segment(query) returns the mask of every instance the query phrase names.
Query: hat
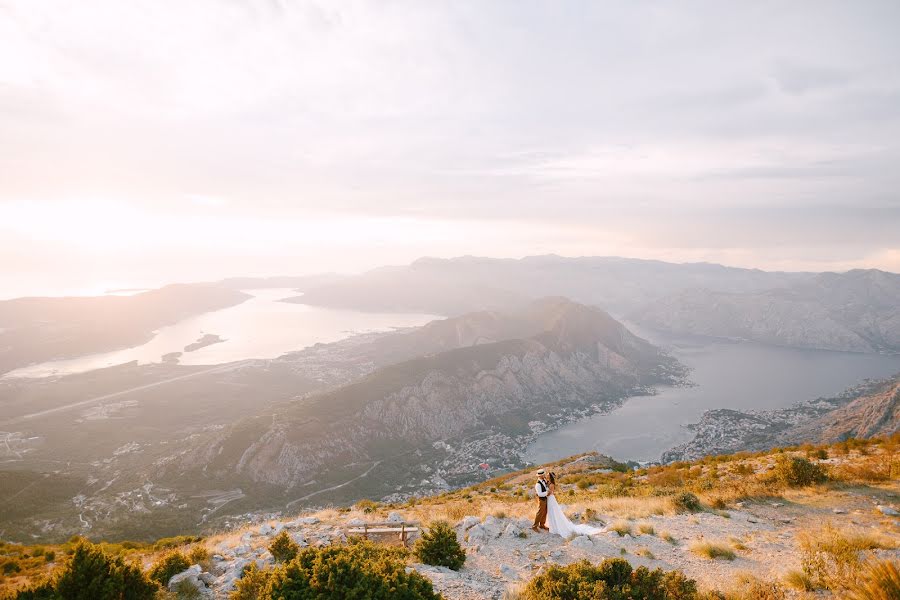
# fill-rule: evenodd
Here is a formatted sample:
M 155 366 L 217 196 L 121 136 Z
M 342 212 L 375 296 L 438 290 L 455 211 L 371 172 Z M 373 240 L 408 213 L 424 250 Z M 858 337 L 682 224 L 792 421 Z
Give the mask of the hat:
M 544 469 L 540 469 L 537 471 L 537 475 L 543 475 L 545 474 L 545 470 Z

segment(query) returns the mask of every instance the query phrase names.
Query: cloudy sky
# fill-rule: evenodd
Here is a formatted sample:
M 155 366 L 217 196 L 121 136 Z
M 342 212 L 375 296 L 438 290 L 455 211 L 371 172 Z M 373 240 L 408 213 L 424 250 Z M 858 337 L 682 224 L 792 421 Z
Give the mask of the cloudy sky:
M 900 2 L 722 2 L 336 1 L 0 0 L 0 290 L 71 290 L 215 278 L 227 275 L 355 271 L 423 256 L 563 254 L 649 257 L 682 262 L 702 260 L 770 269 L 841 270 L 860 266 L 900 271 Z

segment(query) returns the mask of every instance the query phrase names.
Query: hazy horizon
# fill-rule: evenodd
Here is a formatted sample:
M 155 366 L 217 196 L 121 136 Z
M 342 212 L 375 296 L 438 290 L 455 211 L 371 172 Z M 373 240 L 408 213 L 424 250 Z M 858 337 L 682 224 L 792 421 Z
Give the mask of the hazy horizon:
M 839 271 L 870 267 L 900 273 L 900 62 L 900 4 L 886 1 L 725 4 L 715 2 L 599 4 L 575 1 L 554 4 L 371 2 L 151 2 L 0 0 L 0 261 L 4 266 L 0 297 L 73 293 L 240 276 L 359 272 L 382 265 L 406 264 L 422 256 L 617 256 L 792 271 Z

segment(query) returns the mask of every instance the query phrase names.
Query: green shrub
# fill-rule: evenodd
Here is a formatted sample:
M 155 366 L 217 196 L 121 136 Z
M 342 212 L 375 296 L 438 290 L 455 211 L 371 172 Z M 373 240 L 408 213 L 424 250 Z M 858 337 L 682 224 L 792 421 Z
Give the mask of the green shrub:
M 702 506 L 697 496 L 689 492 L 683 492 L 673 496 L 673 501 L 676 511 L 681 512 L 696 512 L 701 510 Z
M 273 540 L 268 547 L 269 552 L 271 553 L 275 561 L 279 563 L 287 562 L 293 559 L 299 551 L 299 545 L 293 541 L 286 531 L 281 531 Z
M 619 558 L 608 558 L 596 567 L 585 560 L 563 567 L 554 565 L 528 583 L 522 593 L 522 600 L 572 600 L 576 599 L 595 600 L 695 600 L 699 598 L 695 582 L 678 571 L 665 572 L 660 569 L 650 570 L 643 566 L 634 570 L 626 560 Z
M 426 564 L 447 567 L 453 570 L 458 570 L 463 566 L 466 556 L 457 539 L 456 533 L 446 521 L 436 521 L 428 528 L 416 542 L 414 551 L 419 560 Z
M 322 548 L 301 550 L 295 559 L 273 570 L 259 599 L 264 600 L 317 600 L 325 598 L 354 598 L 372 600 L 439 600 L 440 596 L 434 592 L 430 581 L 414 571 L 407 574 L 403 560 L 407 554 L 405 550 L 383 547 L 365 541 Z
M 159 588 L 157 584 L 145 576 L 139 565 L 126 563 L 122 557 L 108 555 L 98 547 L 88 542 L 80 542 L 75 546 L 71 557 L 55 581 L 43 590 L 53 589 L 54 595 L 45 597 L 61 598 L 67 600 L 152 600 Z
M 265 600 L 265 588 L 268 582 L 271 571 L 260 570 L 254 562 L 251 562 L 244 570 L 241 577 L 235 584 L 235 589 L 229 597 L 229 600 Z
M 169 581 L 173 576 L 186 570 L 192 565 L 187 557 L 180 551 L 170 551 L 162 556 L 158 561 L 153 564 L 148 573 L 150 579 L 159 583 L 162 587 L 166 587 Z
M 22 570 L 17 559 L 12 557 L 8 557 L 10 558 L 5 558 L 0 561 L 0 571 L 3 575 L 8 576 L 17 573 Z
M 774 478 L 783 484 L 790 487 L 798 487 L 811 485 L 824 482 L 828 477 L 822 467 L 813 463 L 806 459 L 801 457 L 785 455 L 781 455 L 777 457 L 775 467 L 773 474 Z
M 44 553 L 44 557 L 45 561 L 49 563 L 54 561 L 56 557 L 56 553 L 52 550 L 49 550 Z

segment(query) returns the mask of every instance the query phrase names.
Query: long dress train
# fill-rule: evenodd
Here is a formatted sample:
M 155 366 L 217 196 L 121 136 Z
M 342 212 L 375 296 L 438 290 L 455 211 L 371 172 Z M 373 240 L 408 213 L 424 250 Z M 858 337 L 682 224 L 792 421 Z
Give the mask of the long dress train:
M 571 522 L 566 516 L 553 494 L 548 497 L 548 506 L 547 525 L 552 533 L 568 538 L 574 535 L 595 535 L 604 532 L 606 529 L 591 526 L 586 524 L 576 524 Z

